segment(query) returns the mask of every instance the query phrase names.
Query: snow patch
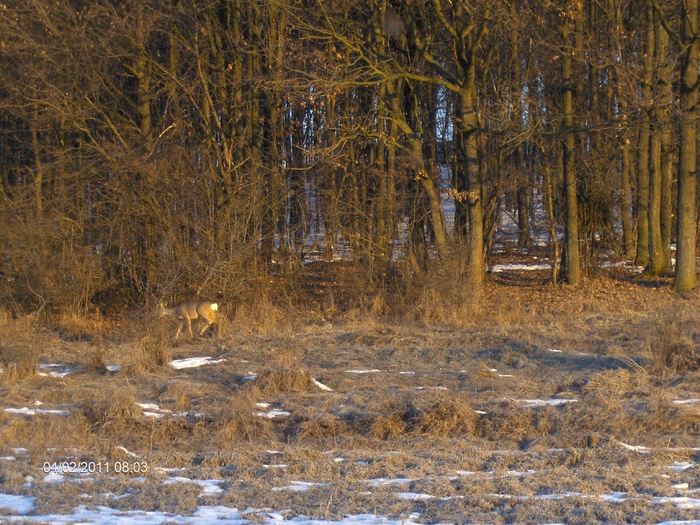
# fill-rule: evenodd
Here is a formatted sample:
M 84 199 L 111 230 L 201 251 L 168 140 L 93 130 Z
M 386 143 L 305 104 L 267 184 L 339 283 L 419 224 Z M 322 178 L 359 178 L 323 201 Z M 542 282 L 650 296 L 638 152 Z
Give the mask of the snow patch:
M 34 503 L 37 498 L 32 497 L 17 495 L 0 494 L 0 508 L 5 509 L 17 514 L 26 514 L 34 510 L 35 506 Z M 4 517 L 0 516 L 1 521 Z
M 60 377 L 64 377 L 74 372 L 74 370 L 62 364 L 54 364 L 56 363 L 46 364 L 40 363 L 38 367 L 41 371 L 37 374 L 41 376 Z
M 171 361 L 170 365 L 173 369 L 180 370 L 178 369 L 192 368 L 199 367 L 211 364 L 215 364 L 220 363 L 226 361 L 226 359 L 220 359 L 216 360 L 211 357 L 204 356 L 202 357 L 195 357 L 176 360 Z
M 549 270 L 553 267 L 550 263 L 528 264 L 524 264 L 511 263 L 507 264 L 495 264 L 490 266 L 489 270 L 494 273 L 499 273 L 505 271 L 524 271 L 545 270 Z
M 520 403 L 524 403 L 523 408 L 533 408 L 547 406 L 557 406 L 577 402 L 577 399 L 561 399 L 557 398 L 543 399 L 520 399 L 504 398 L 504 400 L 517 402 Z
M 177 483 L 190 483 L 199 485 L 202 490 L 200 497 L 214 495 L 223 493 L 223 489 L 219 486 L 224 480 L 195 480 L 185 477 L 174 477 L 163 481 L 163 485 L 167 485 Z
M 4 408 L 5 412 L 14 414 L 27 415 L 31 415 L 31 416 L 40 414 L 51 415 L 56 415 L 67 416 L 70 412 L 66 410 L 33 409 L 26 407 L 24 407 L 19 409 L 15 408 Z
M 312 378 L 313 383 L 319 388 L 322 390 L 327 391 L 333 391 L 331 388 L 315 379 L 316 378 Z
M 286 491 L 301 492 L 305 492 L 314 487 L 328 486 L 328 483 L 307 482 L 299 481 L 293 481 L 290 485 L 282 487 L 275 487 L 271 489 L 274 491 Z

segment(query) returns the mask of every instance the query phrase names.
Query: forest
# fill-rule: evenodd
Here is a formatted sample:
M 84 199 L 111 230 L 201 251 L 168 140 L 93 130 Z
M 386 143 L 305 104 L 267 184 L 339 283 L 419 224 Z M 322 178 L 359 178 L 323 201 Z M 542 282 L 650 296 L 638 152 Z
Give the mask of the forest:
M 676 291 L 687 292 L 696 286 L 697 194 L 698 0 L 160 0 L 133 1 L 11 0 L 0 3 L 0 297 L 18 313 L 34 310 L 87 312 L 96 307 L 143 305 L 194 294 L 238 298 L 265 291 L 269 276 L 290 276 L 305 283 L 315 267 L 332 260 L 357 272 L 368 286 L 403 291 L 408 280 L 428 285 L 437 278 L 476 297 L 485 286 L 494 240 L 504 213 L 518 222 L 517 248 L 543 250 L 553 263 L 549 280 L 577 285 L 594 274 L 602 259 L 633 261 L 647 277 L 672 276 Z
M 0 523 L 33 523 L 391 525 L 427 523 L 700 525 L 700 289 L 696 287 L 698 234 L 697 143 L 700 42 L 699 0 L 0 0 Z

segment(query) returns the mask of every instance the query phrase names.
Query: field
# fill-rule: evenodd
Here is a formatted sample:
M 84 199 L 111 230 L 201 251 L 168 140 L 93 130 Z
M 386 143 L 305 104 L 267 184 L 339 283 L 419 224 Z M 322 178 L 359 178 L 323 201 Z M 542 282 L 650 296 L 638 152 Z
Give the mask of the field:
M 341 309 L 330 298 L 303 312 L 274 305 L 254 311 L 228 305 L 222 340 L 209 333 L 202 338 L 173 340 L 175 323 L 146 311 L 101 318 L 66 318 L 50 327 L 30 317 L 1 319 L 0 342 L 4 369 L 0 385 L 0 523 L 79 523 L 322 523 L 337 521 L 348 523 L 700 523 L 700 375 L 697 349 L 700 342 L 700 301 L 697 295 L 680 298 L 664 283 L 636 281 L 624 267 L 574 289 L 545 286 L 545 271 L 506 271 L 494 275 L 478 302 L 439 287 L 423 289 L 403 313 L 384 315 L 381 296 L 362 307 Z

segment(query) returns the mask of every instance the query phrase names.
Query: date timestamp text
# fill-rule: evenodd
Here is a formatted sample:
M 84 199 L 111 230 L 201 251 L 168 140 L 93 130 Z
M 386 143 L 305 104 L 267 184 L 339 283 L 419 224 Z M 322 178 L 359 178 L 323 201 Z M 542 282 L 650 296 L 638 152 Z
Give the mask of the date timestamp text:
M 51 473 L 64 474 L 81 474 L 104 473 L 129 474 L 132 475 L 146 474 L 149 470 L 149 466 L 147 462 L 143 461 L 117 461 L 113 462 L 105 461 L 73 461 L 51 462 L 43 462 L 43 472 L 47 474 Z

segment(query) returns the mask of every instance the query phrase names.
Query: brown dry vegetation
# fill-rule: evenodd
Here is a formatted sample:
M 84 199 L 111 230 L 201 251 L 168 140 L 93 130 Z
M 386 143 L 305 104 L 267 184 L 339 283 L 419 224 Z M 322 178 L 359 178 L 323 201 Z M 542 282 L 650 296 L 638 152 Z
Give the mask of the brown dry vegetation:
M 229 313 L 223 340 L 210 336 L 172 341 L 173 323 L 152 319 L 152 314 L 37 322 L 28 318 L 6 319 L 0 326 L 0 358 L 5 368 L 0 387 L 4 407 L 68 411 L 67 415 L 0 413 L 0 456 L 14 456 L 14 461 L 0 460 L 1 492 L 37 496 L 37 513 L 70 511 L 78 494 L 92 494 L 89 504 L 187 514 L 204 504 L 288 510 L 288 514 L 335 519 L 347 514 L 374 512 L 400 517 L 419 512 L 424 522 L 539 523 L 657 522 L 672 519 L 692 519 L 697 511 L 653 500 L 665 496 L 691 496 L 699 487 L 700 403 L 673 403 L 700 397 L 700 302 L 697 296 L 680 298 L 664 287 L 646 287 L 613 276 L 589 282 L 580 288 L 510 285 L 514 275 L 497 276 L 478 301 L 453 289 L 417 285 L 399 301 L 388 287 L 351 293 L 335 275 L 335 287 L 316 284 L 323 298 L 293 312 L 268 296 Z M 72 459 L 103 461 L 131 460 L 131 452 L 150 465 L 146 482 L 131 480 L 136 476 L 94 476 L 82 484 L 42 482 L 42 463 Z M 161 485 L 169 474 L 161 468 L 175 468 L 192 479 L 221 479 L 222 494 L 200 497 L 196 484 Z M 169 360 L 206 355 L 221 362 L 196 368 L 172 369 Z M 46 375 L 52 362 L 73 370 L 63 377 Z M 304 491 L 285 490 L 296 481 L 319 483 Z M 401 499 L 397 493 L 428 494 L 432 499 Z M 625 492 L 625 501 L 604 501 L 601 496 Z M 576 400 L 538 407 L 533 400 Z M 686 470 L 668 469 L 676 462 L 689 462 Z M 272 409 L 284 410 L 288 415 L 264 417 Z M 27 475 L 36 480 L 26 488 Z M 314 380 L 332 389 L 323 391 Z M 107 495 L 130 495 L 117 500 Z

